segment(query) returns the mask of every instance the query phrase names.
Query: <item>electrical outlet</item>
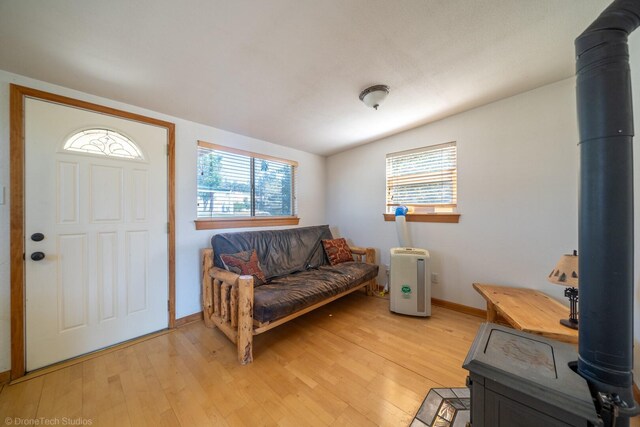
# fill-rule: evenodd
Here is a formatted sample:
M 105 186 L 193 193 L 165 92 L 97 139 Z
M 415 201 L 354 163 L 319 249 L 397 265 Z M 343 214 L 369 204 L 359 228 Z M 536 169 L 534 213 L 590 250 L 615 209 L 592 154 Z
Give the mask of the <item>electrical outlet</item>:
M 432 273 L 431 275 L 431 279 L 432 283 L 437 284 L 439 283 L 439 275 L 436 273 Z

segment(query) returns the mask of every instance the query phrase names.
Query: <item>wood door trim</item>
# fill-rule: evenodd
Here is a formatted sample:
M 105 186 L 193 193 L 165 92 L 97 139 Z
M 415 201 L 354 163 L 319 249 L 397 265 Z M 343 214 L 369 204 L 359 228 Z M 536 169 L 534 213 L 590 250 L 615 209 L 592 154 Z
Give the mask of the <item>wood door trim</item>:
M 10 90 L 10 265 L 11 301 L 11 378 L 16 378 L 25 374 L 24 319 L 24 262 L 23 258 L 24 252 L 24 117 L 23 113 L 24 103 L 22 94 L 17 86 L 11 85 Z
M 168 204 L 168 275 L 169 309 L 169 328 L 175 328 L 175 174 L 175 124 L 170 122 L 55 94 L 10 83 L 10 270 L 11 292 L 11 379 L 14 380 L 25 375 L 26 371 L 25 360 L 25 309 L 24 300 L 25 296 L 24 235 L 24 110 L 24 99 L 28 97 L 56 103 L 165 128 L 167 129 L 168 156 L 167 196 Z

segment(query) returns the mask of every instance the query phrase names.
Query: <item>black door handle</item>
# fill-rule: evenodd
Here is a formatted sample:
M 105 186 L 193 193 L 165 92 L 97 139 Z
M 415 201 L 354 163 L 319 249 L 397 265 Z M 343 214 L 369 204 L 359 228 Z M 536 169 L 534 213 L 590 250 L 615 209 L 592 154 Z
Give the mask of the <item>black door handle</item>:
M 38 242 L 43 240 L 45 236 L 41 233 L 35 233 L 31 235 L 31 240 Z
M 45 258 L 45 254 L 42 252 L 33 252 L 31 255 L 31 259 L 35 261 L 39 261 Z

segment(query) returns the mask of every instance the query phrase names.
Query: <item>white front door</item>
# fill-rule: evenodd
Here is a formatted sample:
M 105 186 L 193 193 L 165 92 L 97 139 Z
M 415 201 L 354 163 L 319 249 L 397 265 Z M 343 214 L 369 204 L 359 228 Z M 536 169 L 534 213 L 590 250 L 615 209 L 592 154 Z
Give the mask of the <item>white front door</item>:
M 167 184 L 167 130 L 163 128 L 35 99 L 27 98 L 25 104 L 25 213 L 26 313 L 26 366 L 29 371 L 168 327 Z M 90 129 L 106 129 L 117 132 L 106 137 L 81 132 Z M 117 138 L 122 134 L 136 145 L 132 147 Z M 45 257 L 37 261 L 40 252 Z

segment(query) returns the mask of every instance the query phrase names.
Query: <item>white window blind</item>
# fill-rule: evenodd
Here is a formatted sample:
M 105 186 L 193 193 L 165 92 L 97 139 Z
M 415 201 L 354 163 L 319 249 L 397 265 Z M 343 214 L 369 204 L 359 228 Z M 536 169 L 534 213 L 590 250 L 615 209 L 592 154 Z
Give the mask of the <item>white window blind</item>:
M 386 200 L 387 212 L 391 213 L 395 211 L 395 207 L 402 205 L 421 207 L 435 207 L 440 206 L 455 207 L 457 203 L 457 149 L 455 141 L 443 144 L 390 154 L 386 155 L 386 173 L 387 193 Z
M 198 145 L 197 182 L 198 187 L 197 214 L 198 218 L 219 217 L 278 217 L 295 215 L 295 171 L 297 164 L 291 161 L 261 155 L 199 141 Z

